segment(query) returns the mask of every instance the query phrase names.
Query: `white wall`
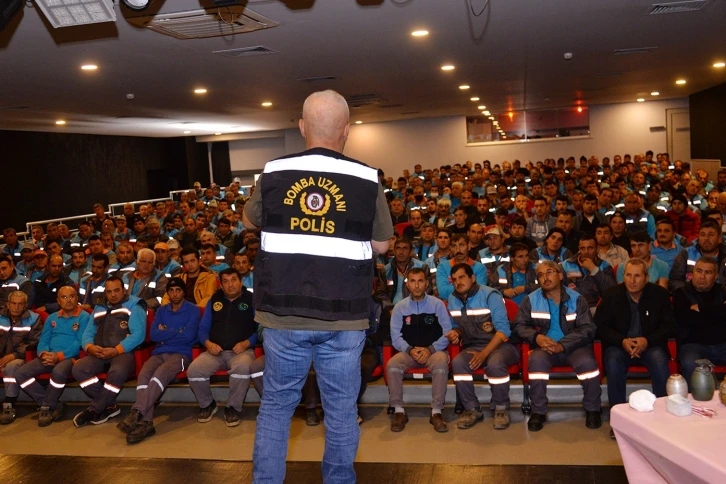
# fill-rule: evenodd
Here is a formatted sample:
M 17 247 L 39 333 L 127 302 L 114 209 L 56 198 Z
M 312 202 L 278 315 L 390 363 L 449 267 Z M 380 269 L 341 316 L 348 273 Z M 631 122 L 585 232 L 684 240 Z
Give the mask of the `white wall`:
M 562 140 L 481 146 L 466 146 L 466 129 L 464 116 L 352 125 L 344 154 L 385 171 L 392 176 L 399 174 L 405 168 L 412 169 L 416 162 L 428 167 L 488 159 L 494 163 L 514 159 L 535 161 L 548 158 L 591 156 L 611 157 L 615 154 L 644 152 L 649 149 L 657 153 L 667 151 L 666 131 L 651 133 L 649 127 L 666 125 L 666 109 L 688 107 L 688 99 L 684 99 L 590 106 L 590 139 Z M 263 138 L 230 141 L 231 171 L 262 169 L 266 161 L 305 149 L 304 140 L 297 129 L 287 129 L 276 138 Z
M 417 162 L 426 167 L 437 167 L 443 164 L 461 163 L 470 160 L 475 162 L 487 159 L 497 164 L 504 160 L 536 161 L 547 158 L 590 156 L 594 155 L 600 158 L 617 154 L 645 152 L 650 149 L 656 152 L 667 152 L 666 131 L 651 133 L 649 128 L 653 126 L 666 126 L 666 109 L 688 106 L 688 99 L 605 105 L 590 107 L 590 123 L 591 139 L 560 140 L 466 147 L 465 117 L 452 117 L 353 125 L 345 150 L 346 155 L 380 168 L 390 175 L 399 174 L 403 168 L 412 168 Z

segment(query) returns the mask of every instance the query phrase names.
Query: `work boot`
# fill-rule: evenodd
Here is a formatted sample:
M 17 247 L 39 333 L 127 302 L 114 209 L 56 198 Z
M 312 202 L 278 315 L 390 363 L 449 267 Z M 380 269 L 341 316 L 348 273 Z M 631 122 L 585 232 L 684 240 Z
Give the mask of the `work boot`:
M 536 432 L 541 430 L 546 419 L 546 415 L 542 414 L 532 413 L 527 424 L 528 430 L 532 432 Z
M 316 409 L 306 409 L 305 411 L 306 415 L 305 417 L 307 426 L 316 426 L 320 424 L 320 419 Z
M 200 409 L 198 416 L 198 423 L 206 423 L 212 420 L 212 419 L 218 410 L 216 403 L 213 399 L 212 402 L 206 407 Z
M 2 404 L 2 414 L 0 414 L 0 425 L 7 425 L 13 423 L 16 417 L 16 411 L 12 403 L 6 402 Z
M 457 424 L 457 428 L 462 429 L 468 429 L 474 426 L 478 422 L 483 421 L 484 416 L 481 410 L 477 409 L 473 409 L 471 410 L 466 410 L 460 418 Z
M 116 427 L 121 431 L 126 434 L 128 434 L 133 431 L 141 420 L 142 416 L 140 412 L 136 409 L 132 409 L 127 416 L 122 422 L 118 423 Z
M 234 427 L 239 425 L 241 421 L 241 417 L 242 413 L 237 411 L 232 407 L 226 406 L 224 410 L 225 425 L 228 427 Z
M 429 423 L 433 426 L 435 431 L 441 433 L 448 432 L 448 426 L 444 420 L 441 413 L 436 413 L 431 416 Z
M 494 429 L 499 430 L 507 429 L 510 424 L 510 420 L 507 408 L 503 405 L 499 405 L 495 407 L 494 420 L 493 425 Z
M 391 432 L 400 432 L 404 430 L 406 425 L 408 421 L 408 415 L 404 412 L 395 412 L 392 420 L 390 428 Z
M 586 411 L 586 427 L 590 429 L 596 429 L 600 428 L 602 424 L 601 415 L 601 411 Z
M 133 444 L 138 443 L 142 441 L 146 438 L 155 435 L 155 429 L 152 421 L 140 421 L 135 427 L 132 431 L 127 434 L 126 440 L 128 444 Z

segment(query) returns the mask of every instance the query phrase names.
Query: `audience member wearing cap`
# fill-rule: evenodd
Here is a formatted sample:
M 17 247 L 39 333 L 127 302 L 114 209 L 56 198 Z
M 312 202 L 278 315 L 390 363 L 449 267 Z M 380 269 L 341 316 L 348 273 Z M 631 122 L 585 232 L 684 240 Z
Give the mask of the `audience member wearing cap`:
M 167 277 L 167 279 L 178 276 L 183 270 L 180 264 L 176 261 L 170 258 L 170 247 L 168 242 L 159 242 L 155 244 L 153 249 L 156 255 L 156 268 Z M 175 241 L 178 248 L 178 242 Z M 174 239 L 170 239 L 170 242 Z
M 48 267 L 48 254 L 44 251 L 40 249 L 36 249 L 34 252 L 34 265 L 33 269 L 30 273 L 25 275 L 31 282 L 35 281 L 41 277 L 46 271 Z
M 135 402 L 126 418 L 116 426 L 127 435 L 126 439 L 129 444 L 138 443 L 156 433 L 153 422 L 155 404 L 166 388 L 178 375 L 190 366 L 192 358 L 192 346 L 196 343 L 201 315 L 198 307 L 185 300 L 186 286 L 184 280 L 178 277 L 173 277 L 166 286 L 166 295 L 169 299 L 170 303 L 157 309 L 150 331 L 150 338 L 156 345 L 152 351 L 151 356 L 144 364 L 139 374 Z
M 500 228 L 496 226 L 489 226 L 485 232 L 484 240 L 488 246 L 478 252 L 478 260 L 485 266 L 487 273 L 487 278 L 491 286 L 498 278 L 496 272 L 496 268 L 501 264 L 510 261 L 508 248 L 504 243 L 504 234 Z
M 673 222 L 675 232 L 686 238 L 689 243 L 693 242 L 698 237 L 701 220 L 699 215 L 694 212 L 689 205 L 686 196 L 682 194 L 677 194 L 673 196 L 671 204 L 671 209 L 664 214 Z
M 28 307 L 33 307 L 35 292 L 32 282 L 26 277 L 16 271 L 15 265 L 11 256 L 7 254 L 0 254 L 0 310 L 6 309 L 9 294 L 15 291 L 23 291 L 28 297 Z
M 667 290 L 670 269 L 668 265 L 665 261 L 651 257 L 651 238 L 643 231 L 633 233 L 630 237 L 631 247 L 631 256 L 634 258 L 641 258 L 646 264 L 648 275 L 648 282 L 660 285 Z M 622 283 L 624 279 L 624 274 L 625 264 L 620 264 L 617 268 L 617 272 L 616 279 L 618 283 Z
M 131 227 L 131 231 L 129 240 L 132 244 L 137 242 L 140 237 L 147 235 L 146 222 L 144 218 L 140 215 L 135 215 L 129 222 Z
M 180 246 L 179 241 L 175 238 L 170 238 L 168 242 L 166 242 L 168 246 L 169 250 L 169 256 L 171 260 L 175 260 L 177 262 L 181 265 L 181 261 L 179 251 L 180 253 Z
M 20 259 L 16 263 L 16 271 L 22 275 L 29 277 L 31 275 L 35 265 L 35 253 L 37 246 L 31 241 L 25 241 L 21 244 L 20 253 Z
M 128 229 L 127 225 L 128 221 L 124 215 L 119 215 L 115 217 L 116 224 L 116 228 L 114 232 L 114 240 L 118 242 L 129 241 L 133 233 Z

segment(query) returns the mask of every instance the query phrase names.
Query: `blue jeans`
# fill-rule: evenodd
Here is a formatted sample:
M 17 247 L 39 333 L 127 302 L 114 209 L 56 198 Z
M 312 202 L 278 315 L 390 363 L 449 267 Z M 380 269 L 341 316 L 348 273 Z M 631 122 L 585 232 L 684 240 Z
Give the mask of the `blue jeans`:
M 726 365 L 726 344 L 708 345 L 690 343 L 679 346 L 678 350 L 680 363 L 684 377 L 688 383 L 690 390 L 690 379 L 696 367 L 695 360 L 700 359 L 708 359 L 715 365 Z
M 326 443 L 322 463 L 323 482 L 351 484 L 356 481 L 353 465 L 359 444 L 360 430 L 357 421 L 357 400 L 361 379 L 360 360 L 365 338 L 365 331 L 324 331 L 280 330 L 265 328 L 263 342 L 266 361 L 264 376 L 264 391 L 257 421 L 253 455 L 254 470 L 253 482 L 257 484 L 270 483 L 281 484 L 285 477 L 285 462 L 287 454 L 291 418 L 300 400 L 301 391 L 311 365 L 314 362 L 325 418 Z
M 653 393 L 658 397 L 666 396 L 666 382 L 670 375 L 670 370 L 668 364 L 670 357 L 667 349 L 660 347 L 648 347 L 640 358 L 633 358 L 621 347 L 610 346 L 604 350 L 604 365 L 607 377 L 608 397 L 610 406 L 626 402 L 626 380 L 629 366 L 646 366 L 651 376 Z

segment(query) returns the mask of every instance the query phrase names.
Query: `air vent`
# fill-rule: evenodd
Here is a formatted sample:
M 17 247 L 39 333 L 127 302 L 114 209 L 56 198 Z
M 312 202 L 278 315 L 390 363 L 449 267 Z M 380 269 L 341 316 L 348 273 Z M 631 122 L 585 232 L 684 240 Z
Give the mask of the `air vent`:
M 386 102 L 386 100 L 376 94 L 355 94 L 347 97 L 346 96 L 346 100 L 351 107 L 359 107 L 371 105 L 378 105 L 382 104 Z
M 249 47 L 233 49 L 213 51 L 213 54 L 217 54 L 223 56 L 237 58 L 242 57 L 271 54 L 278 52 L 263 46 L 255 46 L 253 47 Z
M 131 24 L 182 40 L 226 36 L 250 32 L 275 27 L 279 24 L 241 5 L 222 8 L 214 8 L 165 14 L 161 13 L 150 16 L 128 17 L 127 19 Z
M 659 48 L 656 46 L 651 46 L 649 47 L 626 48 L 624 49 L 616 49 L 613 51 L 614 55 L 624 55 L 645 54 L 651 52 Z
M 674 13 L 692 12 L 702 10 L 711 0 L 690 0 L 692 1 L 687 1 L 663 3 L 657 3 L 652 5 L 646 15 L 654 15 Z
M 316 77 L 300 78 L 296 81 L 309 83 L 323 81 L 329 81 L 338 80 L 338 78 L 334 76 L 318 76 Z

